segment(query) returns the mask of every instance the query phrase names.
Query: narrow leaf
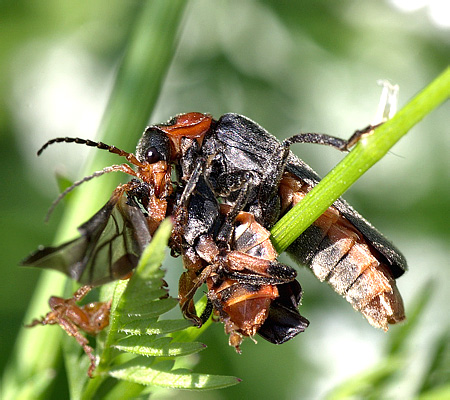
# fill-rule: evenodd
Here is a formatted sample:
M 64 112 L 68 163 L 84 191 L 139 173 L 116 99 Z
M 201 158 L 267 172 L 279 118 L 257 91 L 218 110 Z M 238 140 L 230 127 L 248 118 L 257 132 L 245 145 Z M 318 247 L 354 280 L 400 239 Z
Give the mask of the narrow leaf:
M 129 20 L 130 36 L 122 48 L 116 48 L 113 53 L 122 54 L 117 76 L 112 93 L 99 130 L 98 139 L 125 149 L 132 149 L 146 124 L 156 102 L 177 45 L 179 28 L 186 4 L 185 0 L 175 0 L 168 2 L 164 0 L 141 2 L 135 19 Z M 57 329 L 28 330 L 24 328 L 20 332 L 9 364 L 5 370 L 5 378 L 1 385 L 11 398 L 43 398 L 48 395 L 45 390 L 51 383 L 60 351 L 59 344 L 64 333 Z M 71 238 L 76 227 L 90 215 L 101 204 L 116 185 L 119 176 L 105 175 L 100 184 L 88 186 L 75 192 L 62 220 L 56 242 Z M 47 303 L 49 294 L 57 295 L 62 293 L 67 280 L 58 274 L 46 271 L 37 285 L 35 293 L 31 301 L 25 324 L 48 308 Z M 110 155 L 95 151 L 95 156 L 86 170 L 86 174 L 110 164 Z M 24 397 L 31 392 L 32 396 Z
M 156 250 L 161 249 L 165 249 L 172 230 L 172 225 L 169 218 L 162 222 L 148 247 L 144 251 L 141 257 L 136 271 L 144 281 L 146 278 L 152 278 L 159 270 L 165 256 L 165 252 Z
M 128 336 L 117 343 L 114 347 L 122 351 L 128 352 L 145 356 L 168 357 L 182 356 L 195 353 L 205 349 L 205 345 L 197 342 L 185 343 L 171 343 L 172 339 L 168 337 L 157 338 L 154 336 Z
M 425 376 L 419 392 L 421 394 L 425 394 L 428 392 L 444 385 L 448 383 L 450 376 L 450 338 L 449 331 L 447 330 L 436 340 L 436 344 L 432 350 L 433 353 L 429 361 L 429 365 L 425 373 Z M 450 390 L 450 386 L 448 386 L 446 390 Z
M 150 335 L 165 334 L 174 332 L 182 330 L 192 326 L 192 323 L 188 320 L 183 319 L 177 320 L 165 320 L 157 321 L 154 319 L 147 320 L 146 318 L 141 320 L 137 320 L 127 323 L 119 330 L 127 334 L 138 335 Z
M 202 374 L 192 374 L 179 370 L 175 370 L 171 372 L 167 372 L 158 368 L 150 368 L 144 359 L 140 358 L 122 366 L 113 368 L 110 372 L 110 375 L 116 378 L 146 385 L 153 385 L 163 387 L 182 389 L 200 390 L 213 389 L 218 389 L 234 385 L 241 381 L 240 378 L 225 376 Z

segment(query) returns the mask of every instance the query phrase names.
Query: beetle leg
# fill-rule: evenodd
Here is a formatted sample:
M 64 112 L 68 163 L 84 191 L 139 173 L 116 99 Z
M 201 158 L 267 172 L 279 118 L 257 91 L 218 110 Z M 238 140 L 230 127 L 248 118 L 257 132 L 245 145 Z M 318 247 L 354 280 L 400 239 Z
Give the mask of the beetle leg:
M 228 279 L 232 279 L 237 281 L 242 284 L 259 285 L 278 285 L 287 283 L 291 282 L 295 278 L 287 277 L 272 277 L 262 276 L 257 274 L 251 273 L 244 273 L 236 271 L 226 271 L 223 275 Z
M 373 125 L 369 125 L 363 129 L 359 130 L 356 130 L 353 134 L 347 141 L 347 150 L 354 146 L 361 138 L 364 134 L 369 134 L 375 129 L 384 123 L 385 122 L 383 122 Z
M 217 236 L 217 241 L 224 243 L 230 243 L 234 230 L 234 222 L 239 213 L 240 213 L 247 203 L 249 192 L 250 186 L 250 182 L 245 182 L 240 190 L 237 198 L 233 205 L 227 214 L 223 223 Z
M 200 316 L 200 320 L 201 320 L 203 324 L 208 320 L 212 312 L 214 307 L 212 302 L 208 296 L 206 306 L 204 310 Z
M 287 146 L 288 148 L 291 144 L 298 143 L 309 143 L 314 144 L 327 145 L 335 148 L 341 151 L 348 151 L 352 147 L 360 140 L 363 135 L 369 134 L 377 127 L 382 124 L 378 124 L 376 125 L 369 125 L 363 129 L 355 131 L 349 139 L 347 140 L 339 138 L 325 134 L 313 133 L 306 133 L 298 134 L 286 139 L 282 142 L 282 146 Z
M 58 323 L 66 332 L 69 336 L 73 336 L 78 343 L 83 349 L 86 354 L 90 360 L 90 366 L 88 370 L 88 376 L 92 379 L 92 374 L 95 369 L 96 365 L 96 359 L 93 353 L 94 349 L 88 345 L 88 341 L 80 332 L 75 324 L 68 319 L 62 317 L 58 317 Z
M 171 248 L 181 254 L 185 240 L 186 226 L 188 222 L 189 215 L 188 206 L 190 200 L 197 187 L 198 181 L 204 172 L 204 169 L 206 164 L 204 159 L 200 159 L 188 181 L 179 200 L 174 214 L 173 227 L 171 239 Z
M 369 125 L 368 127 L 357 131 L 347 140 L 324 134 L 312 133 L 306 133 L 295 135 L 284 140 L 273 154 L 271 161 L 268 164 L 269 168 L 264 174 L 260 187 L 260 191 L 258 195 L 258 206 L 254 209 L 250 208 L 250 210 L 265 227 L 269 227 L 275 223 L 280 211 L 280 201 L 278 193 L 280 182 L 282 178 L 289 153 L 290 146 L 295 143 L 311 143 L 331 146 L 341 151 L 347 151 L 358 142 L 363 135 L 371 133 L 376 126 Z
M 213 272 L 216 267 L 215 265 L 207 265 L 198 276 L 192 271 L 185 271 L 180 278 L 179 286 L 180 306 L 182 312 L 185 318 L 189 319 L 195 323 L 199 327 L 201 327 L 203 323 L 202 318 L 197 317 L 193 299 L 196 292 L 201 285 L 206 282 L 206 280 Z
M 199 158 L 196 160 L 197 164 L 190 177 L 184 189 L 179 201 L 179 204 L 183 205 L 188 203 L 190 197 L 196 188 L 197 183 L 200 177 L 204 172 L 206 162 L 203 158 Z
M 200 147 L 197 140 L 190 138 L 186 137 L 182 137 L 181 140 L 181 146 L 180 144 L 181 154 L 180 161 L 179 161 L 182 173 L 181 179 L 184 181 L 188 181 L 198 167 L 198 163 L 200 150 Z
M 253 274 L 261 277 L 274 278 L 281 283 L 289 282 L 294 279 L 297 275 L 296 271 L 291 267 L 274 261 L 267 260 L 238 251 L 231 251 L 226 255 L 225 264 L 228 271 L 243 271 L 244 275 L 248 271 Z
M 194 284 L 195 274 L 191 271 L 184 271 L 180 277 L 179 282 L 179 300 L 180 308 L 184 317 L 185 318 L 193 321 L 195 325 L 199 326 L 203 325 L 201 319 L 197 316 L 194 303 L 193 298 L 195 291 L 192 291 Z
M 72 299 L 76 302 L 80 301 L 91 291 L 93 287 L 89 285 L 83 285 L 74 293 Z

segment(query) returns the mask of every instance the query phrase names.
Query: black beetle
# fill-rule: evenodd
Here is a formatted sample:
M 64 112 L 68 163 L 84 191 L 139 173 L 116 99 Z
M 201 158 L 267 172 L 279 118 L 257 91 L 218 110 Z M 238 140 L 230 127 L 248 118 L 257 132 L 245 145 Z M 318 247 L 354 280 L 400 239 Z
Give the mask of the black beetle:
M 125 276 L 133 269 L 144 244 L 149 241 L 155 229 L 166 215 L 174 214 L 176 222 L 171 244 L 173 250 L 184 255 L 192 251 L 199 252 L 198 240 L 210 231 L 212 222 L 217 216 L 221 221 L 212 239 L 221 251 L 231 251 L 236 219 L 241 212 L 251 213 L 261 227 L 268 228 L 320 180 L 314 171 L 289 151 L 290 144 L 298 142 L 325 144 L 346 151 L 362 132 L 359 132 L 347 141 L 320 134 L 296 135 L 280 143 L 276 138 L 250 119 L 236 114 L 226 114 L 216 121 L 208 114 L 190 113 L 176 116 L 167 123 L 148 127 L 139 141 L 135 156 L 113 146 L 76 138 L 57 138 L 46 143 L 39 152 L 53 142 L 74 142 L 97 147 L 125 157 L 137 170 L 125 164 L 109 167 L 74 184 L 69 190 L 81 183 L 103 173 L 121 171 L 137 178 L 115 190 L 109 202 L 92 218 L 80 227 L 81 237 L 55 248 L 43 248 L 23 261 L 23 265 L 58 269 L 85 284 L 96 285 Z M 288 248 L 288 253 L 303 264 L 309 265 L 320 280 L 326 280 L 375 326 L 387 329 L 388 325 L 404 319 L 403 303 L 394 280 L 406 271 L 406 262 L 402 254 L 371 225 L 344 201 L 340 199 Z M 195 204 L 195 192 L 203 195 L 208 192 L 200 186 L 206 186 L 214 198 L 214 203 L 202 205 L 203 209 L 196 217 L 189 215 L 189 204 Z M 292 309 L 298 305 L 300 290 L 291 287 L 292 295 L 281 295 L 278 301 Z M 128 244 L 116 250 L 114 259 L 103 256 L 102 249 L 115 247 L 117 237 L 123 237 Z M 242 285 L 250 282 L 236 279 L 240 275 L 235 271 L 229 271 L 215 280 L 223 282 L 235 279 Z M 293 278 L 284 281 L 262 280 L 261 274 L 254 274 L 260 285 L 287 285 Z M 224 215 L 217 211 L 215 201 L 229 206 Z M 170 182 L 171 166 L 175 166 L 177 177 L 175 182 Z M 273 316 L 273 327 L 278 324 Z
M 188 195 L 195 187 L 200 176 L 204 178 L 216 197 L 232 207 L 216 239 L 227 243 L 232 232 L 233 222 L 240 211 L 250 212 L 263 227 L 268 228 L 307 192 L 320 181 L 319 176 L 288 149 L 292 143 L 313 143 L 329 145 L 343 151 L 348 150 L 368 129 L 358 131 L 347 141 L 320 134 L 305 134 L 297 135 L 280 142 L 260 126 L 246 117 L 236 114 L 225 114 L 217 121 L 207 114 L 191 113 L 176 116 L 166 124 L 149 127 L 144 133 L 146 140 L 155 134 L 165 133 L 171 142 L 171 148 L 176 156 L 170 158 L 177 166 L 179 181 L 185 184 L 184 195 Z M 404 320 L 403 302 L 396 286 L 395 279 L 402 275 L 407 267 L 405 258 L 385 237 L 343 200 L 339 198 L 328 211 L 321 217 L 286 250 L 296 261 L 309 266 L 320 280 L 326 280 L 375 326 L 387 330 L 389 325 Z

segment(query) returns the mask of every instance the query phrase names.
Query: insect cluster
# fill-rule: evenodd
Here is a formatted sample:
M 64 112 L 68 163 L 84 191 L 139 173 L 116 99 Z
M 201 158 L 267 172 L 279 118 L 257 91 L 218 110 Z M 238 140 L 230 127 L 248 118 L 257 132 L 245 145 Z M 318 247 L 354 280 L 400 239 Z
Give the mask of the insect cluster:
M 359 132 L 348 141 L 321 134 L 301 134 L 280 142 L 256 123 L 241 115 L 227 113 L 215 121 L 209 114 L 189 113 L 176 116 L 167 123 L 146 127 L 134 155 L 103 143 L 80 139 L 60 138 L 51 140 L 42 147 L 38 154 L 50 144 L 58 142 L 74 142 L 104 149 L 123 157 L 131 164 L 114 165 L 75 183 L 68 191 L 83 182 L 103 173 L 121 171 L 133 177 L 131 181 L 116 188 L 108 202 L 89 220 L 79 227 L 80 237 L 57 247 L 41 248 L 23 261 L 23 265 L 60 270 L 88 288 L 129 276 L 160 223 L 168 216 L 173 216 L 174 225 L 169 245 L 173 254 L 181 256 L 185 269 L 179 281 L 179 302 L 183 315 L 199 326 L 208 318 L 211 312 L 223 322 L 231 344 L 239 353 L 243 337 L 257 334 L 272 343 L 281 344 L 307 329 L 310 322 L 299 313 L 302 291 L 294 269 L 277 261 L 278 255 L 271 243 L 268 229 L 306 195 L 320 180 L 313 170 L 289 151 L 292 143 L 319 143 L 346 150 L 365 132 Z M 309 267 L 321 281 L 326 281 L 374 326 L 387 330 L 388 325 L 404 320 L 403 302 L 394 281 L 406 271 L 406 261 L 399 251 L 370 224 L 343 200 L 339 199 L 288 248 L 287 252 L 298 262 Z M 74 299 L 51 298 L 51 311 L 44 319 L 33 321 L 32 325 L 58 323 L 81 344 L 92 360 L 90 374 L 96 366 L 92 351 L 76 327 L 95 333 L 104 327 L 108 307 L 94 306 L 77 307 L 75 302 L 85 295 L 82 289 Z M 207 287 L 208 305 L 202 315 L 197 315 L 193 299 L 196 292 L 205 283 Z

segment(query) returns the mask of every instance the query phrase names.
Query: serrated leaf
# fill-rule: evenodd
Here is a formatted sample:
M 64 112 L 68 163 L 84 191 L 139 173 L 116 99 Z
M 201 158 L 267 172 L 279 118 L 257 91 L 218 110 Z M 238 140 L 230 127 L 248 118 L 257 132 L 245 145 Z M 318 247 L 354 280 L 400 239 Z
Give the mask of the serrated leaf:
M 145 359 L 139 358 L 121 366 L 114 368 L 108 373 L 115 378 L 121 379 L 145 385 L 152 385 L 171 388 L 197 390 L 207 390 L 223 388 L 237 384 L 241 381 L 239 378 L 227 376 L 188 373 L 183 370 L 176 370 L 167 372 L 158 366 L 149 367 Z
M 130 286 L 129 292 L 130 300 L 134 298 L 133 295 L 145 293 L 152 296 L 152 291 L 160 290 L 163 289 L 164 284 L 164 280 L 163 280 L 165 273 L 161 268 L 151 276 L 147 276 L 143 277 L 137 272 L 129 284 Z M 159 253 L 165 254 L 165 247 L 160 249 L 154 249 Z
M 158 338 L 154 336 L 128 336 L 128 337 L 121 339 L 114 347 L 122 351 L 145 356 L 168 357 L 184 356 L 198 352 L 206 348 L 204 344 L 196 342 L 186 343 L 172 343 L 172 338 L 166 337 Z
M 174 332 L 182 330 L 192 326 L 192 322 L 188 320 L 164 320 L 158 321 L 154 318 L 149 320 L 145 319 L 131 321 L 123 326 L 120 331 L 127 334 L 138 335 L 150 335 L 165 334 Z
M 126 323 L 129 321 L 137 319 L 146 319 L 159 316 L 175 307 L 178 303 L 177 299 L 169 298 L 154 301 L 144 304 L 133 304 L 126 307 L 122 308 L 122 306 L 116 311 L 118 314 L 120 322 Z
M 168 290 L 161 287 L 161 283 L 159 282 L 153 286 L 155 287 L 150 288 L 146 287 L 133 287 L 133 291 L 128 292 L 126 298 L 126 303 L 137 303 L 139 302 L 144 303 L 163 298 L 166 298 L 168 295 Z M 153 281 L 150 283 L 154 283 Z

